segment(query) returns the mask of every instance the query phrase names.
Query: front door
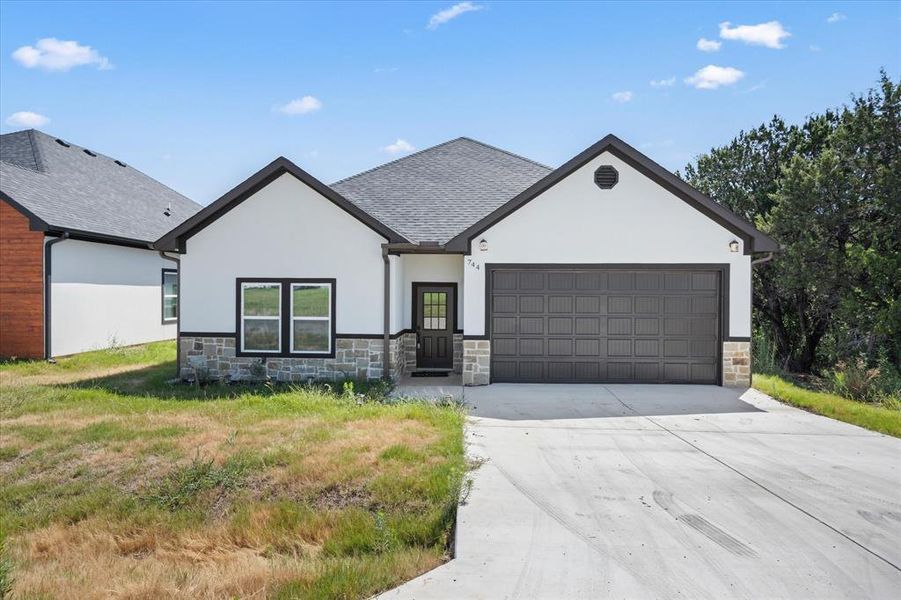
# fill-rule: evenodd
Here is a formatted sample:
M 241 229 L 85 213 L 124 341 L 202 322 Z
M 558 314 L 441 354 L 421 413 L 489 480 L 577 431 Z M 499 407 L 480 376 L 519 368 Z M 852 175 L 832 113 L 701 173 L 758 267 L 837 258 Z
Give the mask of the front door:
M 414 283 L 414 303 L 415 311 L 414 318 L 417 337 L 417 368 L 430 368 L 451 369 L 453 365 L 453 338 L 455 307 L 455 286 L 444 284 L 436 284 Z

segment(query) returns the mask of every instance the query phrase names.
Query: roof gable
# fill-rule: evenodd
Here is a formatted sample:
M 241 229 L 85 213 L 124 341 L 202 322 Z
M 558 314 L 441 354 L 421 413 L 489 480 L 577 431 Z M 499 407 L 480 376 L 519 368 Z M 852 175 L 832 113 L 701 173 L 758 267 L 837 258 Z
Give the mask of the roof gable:
M 706 196 L 649 158 L 615 136 L 610 134 L 571 159 L 457 235 L 446 244 L 447 249 L 453 251 L 468 251 L 473 238 L 497 223 L 546 191 L 604 152 L 611 153 L 715 222 L 726 228 L 744 241 L 745 253 L 779 251 L 779 245 L 771 238 L 758 230 L 725 207 Z
M 250 197 L 276 179 L 286 173 L 295 177 L 318 193 L 377 233 L 383 236 L 389 242 L 404 242 L 408 240 L 367 213 L 335 191 L 284 157 L 279 157 L 243 182 L 163 236 L 152 245 L 155 249 L 167 251 L 184 251 L 187 240 L 239 204 Z
M 198 210 L 199 205 L 123 162 L 32 129 L 0 135 L 0 196 L 32 220 L 36 227 L 51 232 L 67 232 L 80 238 L 145 246 Z

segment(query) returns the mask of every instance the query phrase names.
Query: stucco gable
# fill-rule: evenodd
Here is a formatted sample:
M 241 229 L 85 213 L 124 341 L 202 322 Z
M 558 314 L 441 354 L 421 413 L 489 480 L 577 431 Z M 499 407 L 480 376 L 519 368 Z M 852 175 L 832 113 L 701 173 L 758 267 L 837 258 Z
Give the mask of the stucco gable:
M 603 153 L 611 154 L 705 216 L 734 234 L 742 240 L 745 253 L 775 251 L 780 248 L 775 241 L 721 205 L 706 196 L 615 136 L 609 135 L 593 145 L 455 237 L 446 244 L 447 250 L 467 251 L 473 239 L 532 201 L 567 179 Z M 572 219 L 578 219 L 578 215 L 572 215 Z
M 289 175 L 297 179 L 333 204 L 336 208 L 344 211 L 390 242 L 404 242 L 408 240 L 356 206 L 341 195 L 284 157 L 280 157 L 259 171 L 155 242 L 153 246 L 156 250 L 184 252 L 188 239 L 261 190 L 283 175 Z

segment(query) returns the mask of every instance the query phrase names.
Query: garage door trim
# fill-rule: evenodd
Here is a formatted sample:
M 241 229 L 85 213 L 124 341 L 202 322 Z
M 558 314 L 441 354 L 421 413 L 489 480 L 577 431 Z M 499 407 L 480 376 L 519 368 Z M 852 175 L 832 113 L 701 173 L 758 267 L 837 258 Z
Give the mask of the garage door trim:
M 729 263 L 591 263 L 485 263 L 485 291 L 484 336 L 465 336 L 469 339 L 492 339 L 491 322 L 491 300 L 493 289 L 493 272 L 499 270 L 604 270 L 608 271 L 615 270 L 682 271 L 713 271 L 719 274 L 719 294 L 720 326 L 718 331 L 716 377 L 718 384 L 723 386 L 722 361 L 722 350 L 723 342 L 733 340 L 747 341 L 747 338 L 729 337 L 729 287 L 730 267 Z M 494 381 L 493 368 L 490 373 L 490 382 Z

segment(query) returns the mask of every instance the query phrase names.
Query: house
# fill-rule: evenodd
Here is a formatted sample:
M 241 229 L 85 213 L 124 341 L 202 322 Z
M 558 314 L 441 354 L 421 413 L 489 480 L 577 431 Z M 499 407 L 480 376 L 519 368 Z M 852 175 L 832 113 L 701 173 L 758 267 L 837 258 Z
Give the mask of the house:
M 458 371 L 468 386 L 498 382 L 671 382 L 747 385 L 750 379 L 751 292 L 752 255 L 778 250 L 776 242 L 611 134 L 556 169 L 464 137 L 450 141 L 327 186 L 286 159 L 279 158 L 161 238 L 154 247 L 180 254 L 180 376 L 242 379 L 265 373 L 278 380 L 398 377 L 415 369 Z
M 175 338 L 177 330 L 177 291 L 176 262 L 162 257 L 150 244 L 199 209 L 197 204 L 123 162 L 33 129 L 0 135 L 0 357 L 47 358 L 101 348 Z

